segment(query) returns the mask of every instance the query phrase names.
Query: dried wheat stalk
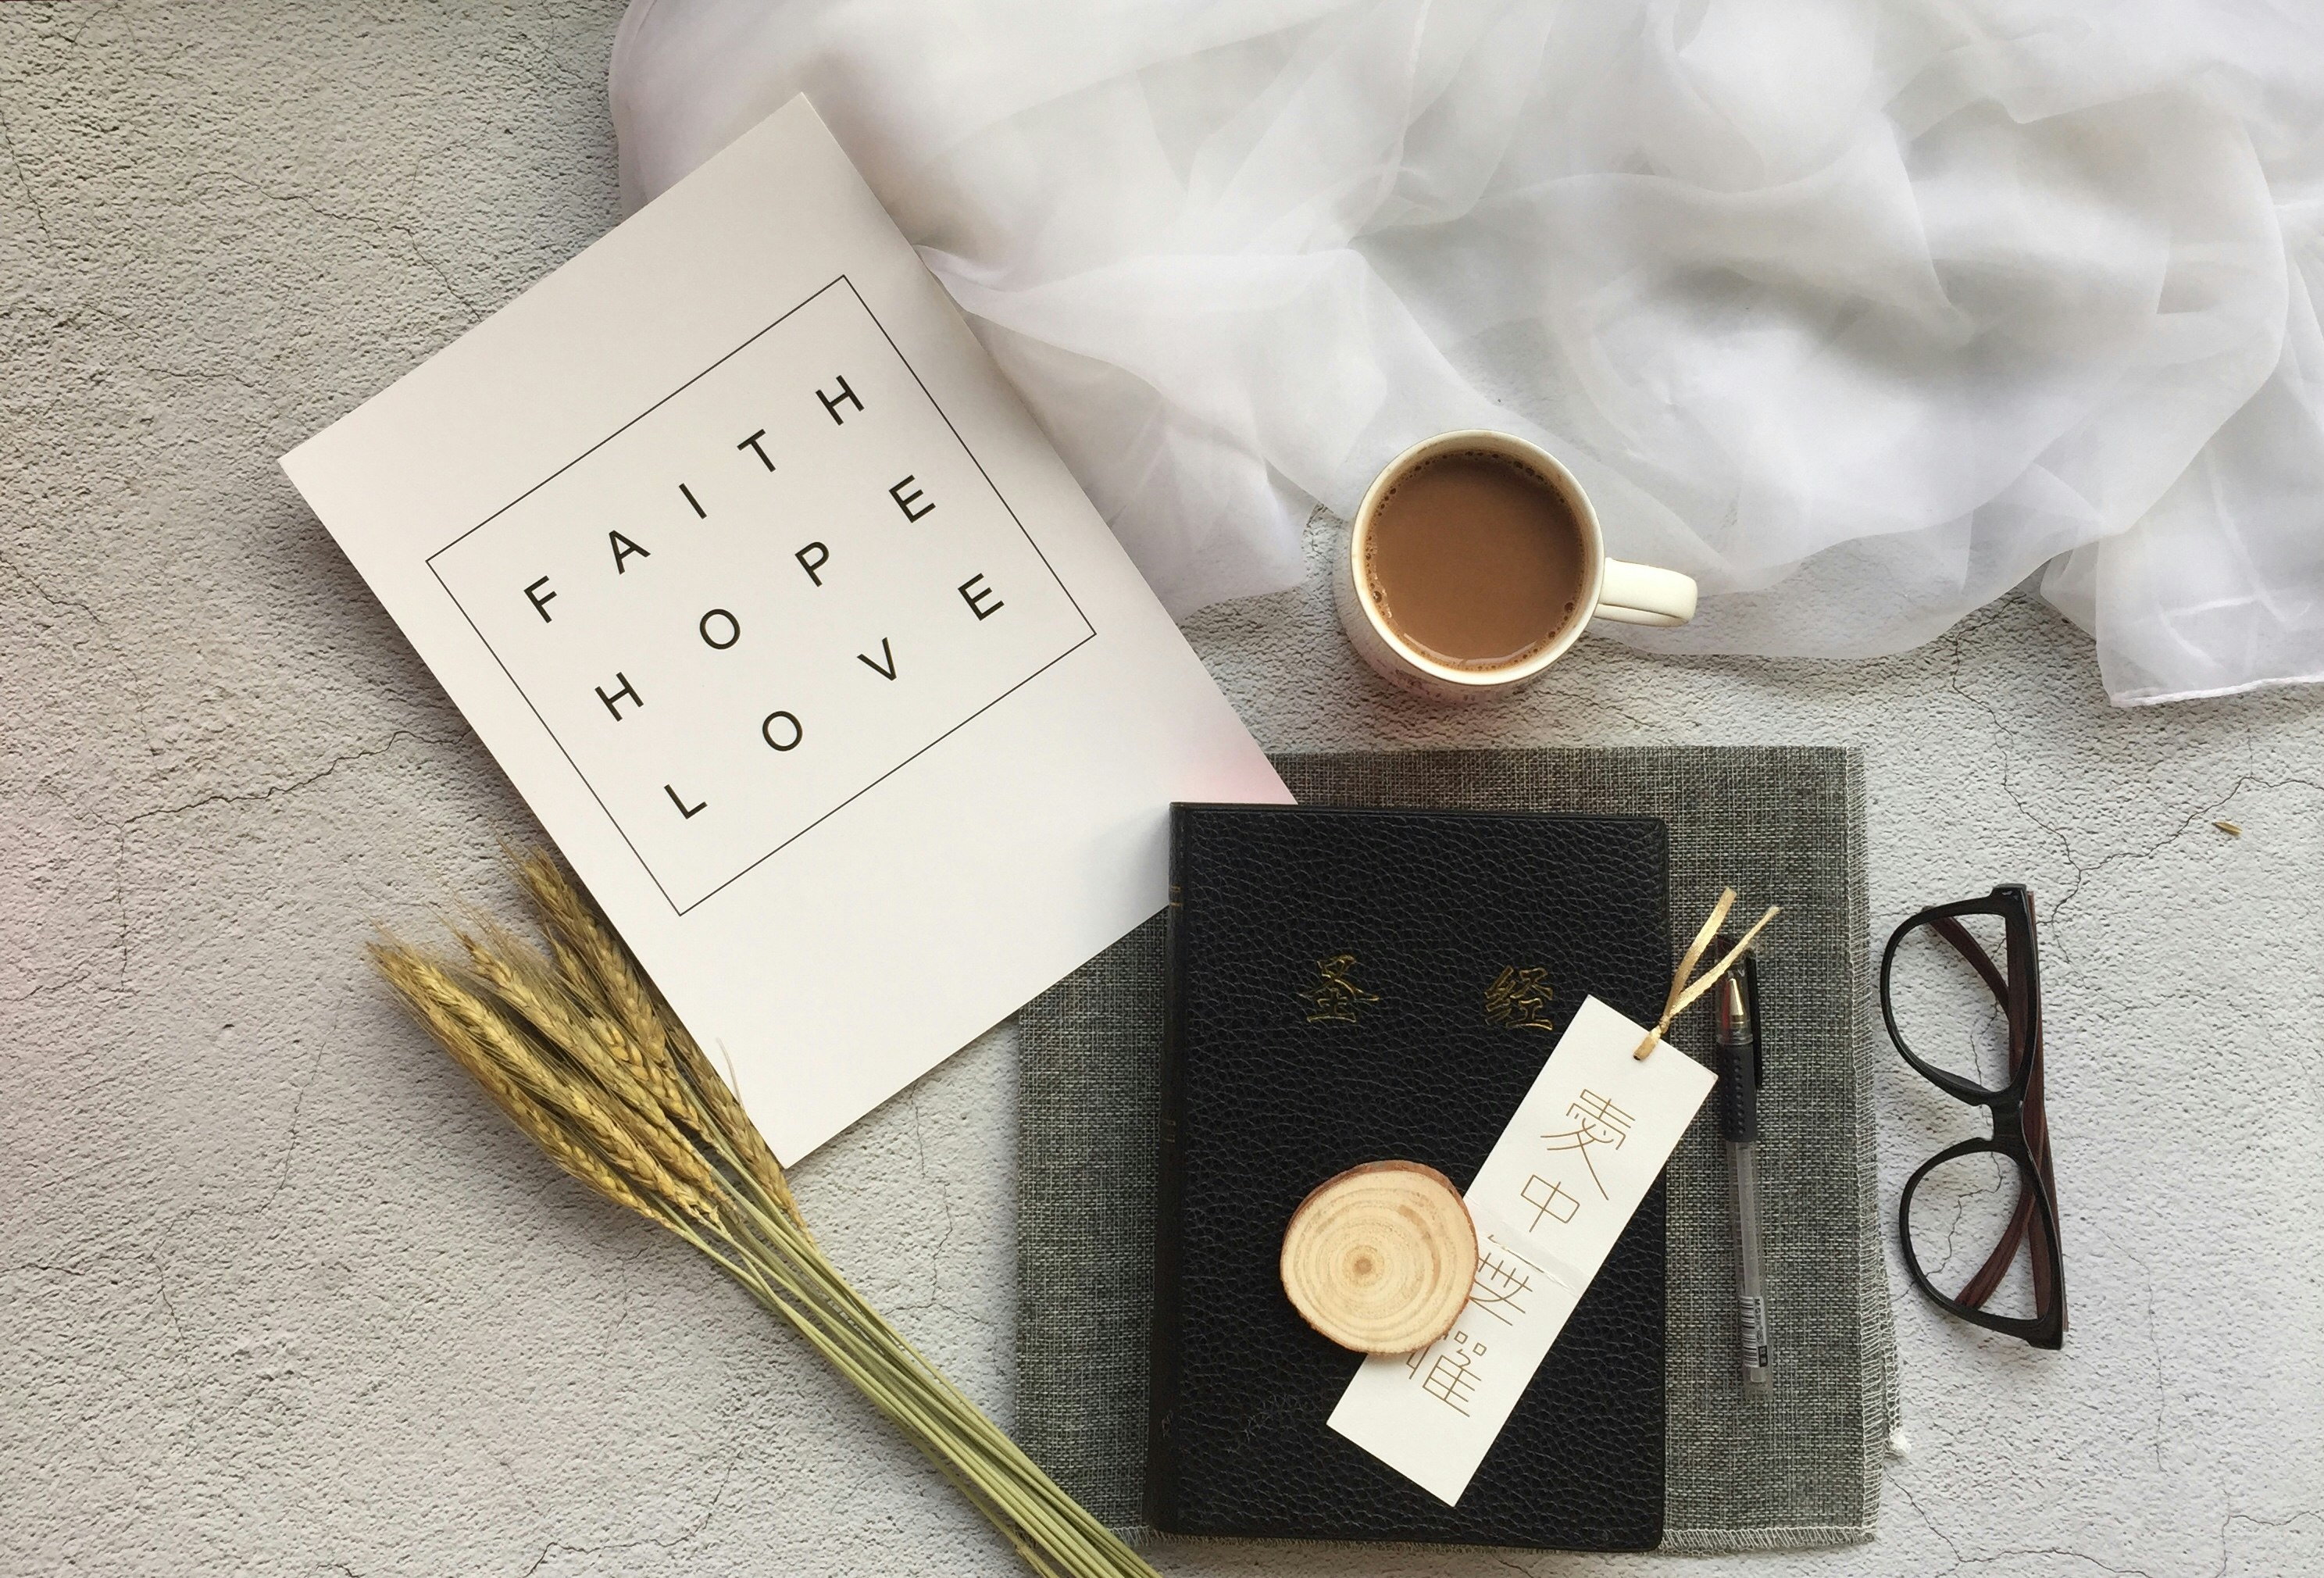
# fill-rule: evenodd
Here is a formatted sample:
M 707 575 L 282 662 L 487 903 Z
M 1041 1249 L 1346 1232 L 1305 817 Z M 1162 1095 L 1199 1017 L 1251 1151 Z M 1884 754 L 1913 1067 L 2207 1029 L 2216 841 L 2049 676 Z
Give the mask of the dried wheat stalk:
M 1044 1578 L 1155 1578 L 1152 1568 L 1061 1489 L 859 1295 L 826 1260 L 806 1224 L 777 1160 L 728 1087 L 591 903 L 551 856 L 539 851 L 517 858 L 517 872 L 546 935 L 547 953 L 489 919 L 456 933 L 466 957 L 455 963 L 391 938 L 372 946 L 373 962 L 416 1017 L 493 1100 L 554 1162 L 592 1191 L 680 1236 L 804 1337 L 908 1438 Z

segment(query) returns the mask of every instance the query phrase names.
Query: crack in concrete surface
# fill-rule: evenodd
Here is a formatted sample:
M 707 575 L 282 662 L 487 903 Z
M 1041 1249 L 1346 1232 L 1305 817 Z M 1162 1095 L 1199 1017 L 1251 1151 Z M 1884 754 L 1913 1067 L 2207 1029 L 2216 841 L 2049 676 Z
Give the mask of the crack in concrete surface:
M 203 177 L 235 183 L 274 204 L 298 206 L 318 217 L 349 226 L 374 237 L 394 237 L 406 247 L 414 260 L 436 277 L 447 295 L 467 314 L 470 323 L 481 321 L 485 313 L 459 289 L 445 268 L 420 245 L 416 228 L 408 221 L 383 219 L 374 215 L 327 208 L 308 194 L 293 191 L 279 191 L 232 171 L 213 170 L 203 171 Z
M 2234 1531 L 2238 1524 L 2259 1529 L 2284 1529 L 2307 1522 L 2313 1522 L 2324 1527 L 2324 1509 L 2301 1509 L 2280 1518 L 2266 1518 L 2238 1511 L 2229 1513 L 2219 1527 L 2220 1561 L 2211 1578 L 2226 1578 L 2233 1558 L 2231 1541 Z
M 103 631 L 106 630 L 106 622 L 92 605 L 86 602 L 56 593 L 7 554 L 0 552 L 0 568 L 4 568 L 51 606 L 56 609 L 76 613 Z
M 631 1552 L 651 1546 L 668 1550 L 688 1545 L 699 1537 L 709 1526 L 725 1495 L 739 1457 L 729 1457 L 713 1495 L 692 1523 L 675 1535 L 664 1536 L 650 1536 L 625 1540 L 586 1543 L 553 1540 L 544 1545 L 539 1555 L 524 1570 L 524 1578 L 530 1578 L 558 1555 L 594 1555 Z
M 1959 1540 L 1936 1522 L 1911 1488 L 1892 1476 L 1889 1480 L 1925 1528 L 1945 1547 L 1951 1560 L 1943 1573 L 1963 1572 L 2029 1558 L 2052 1557 L 2123 1578 L 2164 1578 L 2144 1567 L 2116 1565 L 2072 1546 L 2054 1544 L 2012 1546 L 1978 1553 L 1965 1551 Z
M 290 781 L 249 789 L 212 792 L 180 805 L 156 807 L 134 814 L 125 819 L 124 827 L 135 827 L 152 820 L 172 818 L 213 807 L 269 802 L 296 793 L 327 780 L 347 766 L 383 755 L 405 742 L 433 745 L 441 743 L 409 729 L 398 727 L 376 743 L 337 754 L 320 767 Z
M 2086 862 L 2065 828 L 2041 815 L 2015 781 L 2014 733 L 2001 709 L 1981 696 L 1974 694 L 1962 683 L 1960 671 L 1966 649 L 1999 615 L 1994 608 L 1973 614 L 1945 638 L 1949 653 L 1948 688 L 1985 714 L 1991 731 L 1992 747 L 2001 764 L 2000 787 L 2020 815 L 2051 842 L 2073 877 L 2065 892 L 2047 899 L 2044 920 L 2052 936 L 2062 927 L 2068 912 L 2094 878 L 2121 863 L 2149 860 L 2198 827 L 2219 817 L 2246 790 L 2301 788 L 2324 795 L 2324 782 L 2298 774 L 2268 775 L 2246 771 L 2227 788 L 2184 813 L 2168 833 L 2136 845 L 2111 850 Z M 2251 746 L 2248 725 L 2245 729 L 2247 752 Z
M 219 790 L 178 805 L 154 807 L 130 815 L 113 828 L 116 881 L 107 898 L 114 910 L 113 934 L 106 949 L 113 955 L 115 982 L 99 989 L 119 993 L 129 992 L 130 921 L 125 910 L 125 896 L 116 879 L 123 841 L 148 822 L 164 821 L 211 807 L 267 803 L 295 794 L 328 780 L 348 766 L 383 756 L 401 743 L 439 744 L 436 740 L 400 726 L 376 743 L 339 753 L 322 765 L 290 780 L 245 790 Z M 61 994 L 77 986 L 94 983 L 99 967 L 93 958 L 81 961 L 64 976 L 34 983 L 22 992 L 0 992 L 0 1004 L 24 1004 L 48 994 Z M 42 786 L 62 800 L 63 796 L 46 784 Z
M 0 150 L 5 150 L 12 171 L 15 176 L 28 205 L 33 212 L 43 239 L 53 243 L 54 237 L 51 232 L 37 190 L 25 172 L 9 127 L 5 104 L 0 104 Z
M 2144 1323 L 2153 1389 L 2153 1461 L 2158 1478 L 2166 1472 L 2163 1458 L 2170 1405 L 2168 1380 L 2163 1358 L 2163 1344 L 2157 1323 L 2153 1272 L 2148 1262 L 2123 1244 L 2119 1236 L 2098 1223 L 2089 1223 L 2084 1230 L 2097 1234 L 2138 1270 L 2144 1307 Z

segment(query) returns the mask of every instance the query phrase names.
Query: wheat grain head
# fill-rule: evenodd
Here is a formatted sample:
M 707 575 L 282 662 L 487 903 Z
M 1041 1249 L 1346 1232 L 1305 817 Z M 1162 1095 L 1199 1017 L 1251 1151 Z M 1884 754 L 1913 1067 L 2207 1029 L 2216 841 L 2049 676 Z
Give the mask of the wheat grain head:
M 548 851 L 538 849 L 517 858 L 517 873 L 554 944 L 578 972 L 628 1035 L 627 1047 L 654 1072 L 652 1079 L 641 1078 L 670 1112 L 730 1152 L 761 1193 L 805 1229 L 782 1169 L 758 1130 L 690 1034 L 631 958 L 625 946 Z
M 678 1127 L 678 1118 L 637 1078 L 641 1057 L 619 1026 L 589 1013 L 586 1005 L 574 999 L 537 949 L 497 923 L 479 919 L 480 935 L 456 930 L 454 934 L 468 954 L 472 968 L 510 1016 L 530 1026 L 540 1043 L 568 1060 L 578 1081 L 594 1085 L 615 1118 L 652 1152 L 664 1167 L 706 1195 L 717 1195 L 721 1186 L 709 1166 Z
M 452 975 L 416 949 L 392 940 L 371 944 L 368 951 L 374 965 L 412 1014 L 495 1104 L 560 1168 L 610 1202 L 659 1222 L 662 1214 L 549 1108 L 525 1091 L 495 1058 L 479 1046 L 471 1028 L 475 1015 L 455 1009 L 455 1001 L 469 995 Z

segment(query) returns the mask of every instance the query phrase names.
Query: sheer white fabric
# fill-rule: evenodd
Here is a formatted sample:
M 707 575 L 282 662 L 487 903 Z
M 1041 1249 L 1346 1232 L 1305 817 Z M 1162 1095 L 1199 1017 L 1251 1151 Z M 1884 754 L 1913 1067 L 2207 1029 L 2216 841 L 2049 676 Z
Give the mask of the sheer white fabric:
M 1707 595 L 1693 626 L 1621 635 L 1660 650 L 1854 656 L 1916 645 L 2045 565 L 2048 596 L 2094 635 L 2108 693 L 2130 704 L 2324 676 L 2324 6 L 1917 0 L 634 0 L 615 44 L 610 81 L 626 200 L 641 204 L 803 89 L 993 352 L 1172 611 L 1294 585 L 1310 501 L 1348 515 L 1378 466 L 1414 438 L 1466 425 L 1512 429 L 1567 459 L 1599 503 L 1614 552 L 1696 575 Z

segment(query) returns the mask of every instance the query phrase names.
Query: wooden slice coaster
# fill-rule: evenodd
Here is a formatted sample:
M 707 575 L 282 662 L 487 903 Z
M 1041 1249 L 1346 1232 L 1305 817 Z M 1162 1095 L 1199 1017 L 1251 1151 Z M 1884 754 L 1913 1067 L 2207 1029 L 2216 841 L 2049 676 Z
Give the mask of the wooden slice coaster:
M 1475 1229 L 1460 1193 L 1442 1173 L 1408 1161 L 1381 1161 L 1357 1167 L 1323 1182 L 1301 1203 L 1286 1227 L 1280 1256 L 1280 1279 L 1294 1306 L 1314 1330 L 1341 1346 L 1369 1354 L 1402 1354 L 1427 1346 L 1450 1331 L 1470 1296 L 1478 1260 Z

